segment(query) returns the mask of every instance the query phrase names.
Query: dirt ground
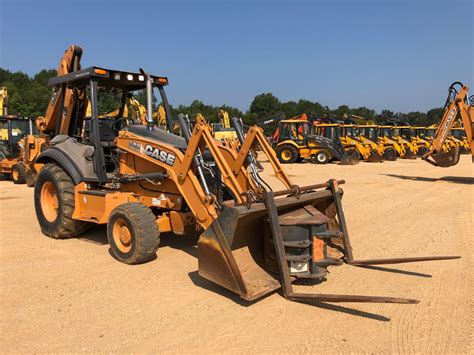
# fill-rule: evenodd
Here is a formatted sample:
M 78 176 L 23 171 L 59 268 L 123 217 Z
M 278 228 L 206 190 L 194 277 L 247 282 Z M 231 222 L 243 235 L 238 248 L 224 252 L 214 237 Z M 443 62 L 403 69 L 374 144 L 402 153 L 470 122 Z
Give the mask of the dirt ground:
M 346 180 L 344 206 L 355 255 L 359 258 L 372 258 L 433 255 L 461 255 L 463 259 L 390 266 L 379 270 L 344 266 L 334 268 L 325 283 L 304 288 L 309 292 L 381 295 L 410 297 L 422 301 L 416 305 L 380 304 L 331 304 L 309 305 L 287 301 L 277 292 L 257 302 L 248 303 L 198 276 L 195 239 L 175 236 L 163 236 L 157 259 L 144 265 L 128 266 L 115 261 L 109 254 L 104 227 L 97 227 L 79 239 L 53 240 L 42 235 L 36 220 L 33 204 L 33 189 L 6 181 L 0 182 L 0 256 L 1 322 L 0 351 L 5 352 L 239 352 L 412 353 L 473 353 L 474 314 L 473 258 L 474 175 L 470 157 L 464 155 L 459 165 L 448 169 L 436 168 L 420 160 L 387 162 L 381 164 L 361 163 L 356 166 L 297 164 L 286 167 L 294 181 L 301 185 L 326 181 L 333 177 Z

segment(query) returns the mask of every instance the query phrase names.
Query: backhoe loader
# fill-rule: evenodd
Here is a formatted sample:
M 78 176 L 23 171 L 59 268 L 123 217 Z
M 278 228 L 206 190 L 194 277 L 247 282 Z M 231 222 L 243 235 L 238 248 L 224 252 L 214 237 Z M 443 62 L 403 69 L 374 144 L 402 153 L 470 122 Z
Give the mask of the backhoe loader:
M 23 160 L 24 153 L 23 146 L 25 137 L 34 133 L 34 127 L 30 118 L 24 118 L 17 115 L 8 115 L 8 92 L 6 87 L 1 87 L 0 90 L 0 179 L 8 178 L 12 180 L 14 184 L 25 184 L 26 167 Z
M 408 135 L 404 136 L 401 132 L 405 132 L 411 127 L 404 125 L 395 125 L 390 127 L 390 135 L 391 139 L 397 141 L 401 145 L 405 146 L 405 155 L 402 157 L 405 159 L 416 159 L 418 151 L 418 146 L 411 141 L 411 137 Z
M 341 136 L 340 140 L 344 147 L 349 146 L 355 146 L 362 160 L 369 162 L 383 162 L 383 150 L 380 149 L 378 145 L 371 141 L 367 140 L 362 140 L 357 125 L 351 124 L 340 124 Z
M 398 140 L 393 138 L 393 125 L 378 125 L 378 137 L 379 143 L 386 145 L 390 145 L 393 147 L 400 158 L 404 158 L 408 153 L 409 155 L 407 147 L 403 143 Z
M 461 147 L 458 146 L 446 152 L 443 148 L 449 133 L 455 122 L 459 113 L 461 118 L 474 163 L 474 138 L 473 134 L 474 126 L 474 103 L 472 97 L 469 97 L 468 87 L 460 82 L 455 82 L 448 88 L 448 96 L 445 103 L 443 116 L 435 132 L 428 151 L 422 158 L 433 165 L 443 167 L 449 167 L 458 163 L 460 158 L 461 151 Z
M 23 161 L 23 152 L 21 148 L 21 143 L 26 136 L 33 133 L 33 126 L 30 118 L 25 118 L 15 115 L 0 115 L 0 179 L 11 179 L 14 184 L 24 184 L 25 182 L 26 167 Z
M 218 110 L 219 123 L 212 123 L 211 125 L 214 138 L 218 140 L 223 140 L 227 139 L 228 140 L 237 139 L 237 134 L 234 129 L 235 128 L 231 127 L 229 115 L 227 111 L 223 110 Z
M 366 124 L 362 125 L 358 125 L 359 137 L 362 142 L 370 145 L 371 149 L 377 151 L 379 155 L 383 157 L 384 160 L 393 161 L 397 159 L 397 153 L 395 149 L 391 143 L 385 143 L 378 140 L 378 129 L 377 125 L 373 124 Z
M 466 135 L 466 132 L 463 127 L 454 127 L 452 128 L 451 129 L 451 134 L 450 138 L 452 138 L 461 149 L 460 150 L 461 154 L 469 154 L 470 152 L 470 147 L 469 142 Z
M 417 145 L 418 149 L 417 155 L 418 157 L 422 157 L 429 149 L 430 142 L 429 141 L 426 136 L 426 127 L 420 126 L 412 126 L 410 130 L 411 139 L 413 143 Z
M 358 156 L 356 155 L 354 146 L 350 145 L 342 146 L 338 138 L 328 137 L 323 136 L 320 132 L 313 133 L 317 127 L 323 128 L 316 123 L 312 124 L 306 119 L 306 114 L 293 119 L 278 121 L 278 126 L 273 136 L 274 148 L 278 158 L 281 163 L 291 163 L 300 162 L 309 158 L 311 162 L 319 164 L 325 164 L 334 159 L 339 160 L 341 165 L 353 165 L 359 162 Z
M 171 116 L 164 88 L 169 80 L 165 77 L 151 75 L 141 70 L 137 73 L 89 67 L 50 79 L 49 84 L 57 89 L 66 87 L 75 92 L 71 99 L 80 100 L 89 95 L 93 116 L 85 118 L 85 106 L 71 102 L 71 121 L 61 114 L 55 117 L 55 123 L 44 120 L 44 127 L 62 127 L 36 161 L 45 165 L 39 172 L 34 193 L 35 210 L 42 232 L 53 238 L 66 238 L 79 235 L 93 224 L 106 224 L 111 254 L 122 263 L 135 264 L 152 260 L 157 252 L 160 233 L 169 232 L 183 236 L 200 230 L 197 255 L 200 275 L 250 301 L 256 300 L 281 288 L 284 296 L 291 300 L 305 302 L 342 302 L 419 303 L 413 299 L 396 297 L 298 293 L 293 290 L 292 281 L 296 279 L 326 279 L 329 268 L 345 263 L 358 266 L 459 258 L 455 256 L 421 257 L 374 260 L 357 260 L 353 256 L 341 201 L 343 181 L 331 180 L 302 187 L 295 184 L 285 172 L 259 126 L 250 127 L 245 137 L 237 118 L 231 119 L 241 145 L 238 152 L 228 148 L 212 137 L 211 128 L 203 119 L 197 119 L 191 132 L 183 115 L 177 115 L 183 138 L 156 127 L 151 117 L 153 89 L 158 89 L 166 111 L 169 128 Z M 132 91 L 147 89 L 147 125 L 128 125 L 120 115 L 111 122 L 98 119 L 98 99 L 101 89 L 121 90 L 123 97 Z M 273 190 L 258 173 L 252 152 L 259 145 L 283 188 L 278 191 Z M 64 112 L 65 99 L 60 101 L 58 112 Z M 77 130 L 88 120 L 89 130 Z

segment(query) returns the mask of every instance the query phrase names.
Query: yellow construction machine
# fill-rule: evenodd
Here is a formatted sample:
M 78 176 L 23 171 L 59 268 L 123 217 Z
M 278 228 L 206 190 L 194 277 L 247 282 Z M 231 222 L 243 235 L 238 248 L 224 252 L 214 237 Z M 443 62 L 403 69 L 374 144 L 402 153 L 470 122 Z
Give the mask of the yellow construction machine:
M 418 148 L 417 157 L 421 157 L 429 150 L 430 142 L 428 138 L 426 136 L 426 127 L 422 126 L 412 126 L 410 130 L 411 139 L 412 141 Z
M 11 179 L 14 184 L 25 184 L 26 167 L 24 163 L 22 146 L 24 138 L 26 137 L 34 132 L 31 118 L 25 118 L 15 115 L 0 115 L 0 179 Z
M 411 128 L 405 125 L 401 126 L 394 125 L 389 127 L 389 135 L 390 139 L 396 142 L 401 146 L 405 147 L 405 153 L 401 158 L 408 159 L 416 159 L 418 151 L 418 146 L 412 142 L 410 138 L 407 138 L 402 135 L 402 131 Z
M 338 125 L 319 123 L 312 123 L 307 120 L 304 114 L 296 118 L 278 121 L 278 126 L 273 136 L 273 147 L 276 152 L 278 158 L 281 163 L 288 163 L 301 162 L 306 159 L 318 164 L 325 164 L 335 159 L 339 161 L 343 165 L 353 165 L 358 163 L 359 161 L 355 146 L 350 144 L 343 146 L 340 142 L 339 137 L 336 133 L 338 130 Z
M 453 127 L 451 130 L 451 134 L 450 138 L 460 147 L 461 154 L 469 154 L 470 152 L 470 147 L 469 142 L 467 138 L 465 129 L 462 127 Z
M 230 120 L 228 112 L 224 110 L 218 110 L 219 123 L 213 123 L 211 125 L 214 138 L 218 140 L 237 140 L 237 134 L 234 128 L 230 124 Z
M 474 128 L 474 100 L 469 96 L 468 87 L 460 82 L 455 82 L 448 88 L 448 96 L 445 103 L 443 116 L 435 132 L 428 151 L 423 157 L 423 159 L 435 166 L 445 167 L 449 167 L 458 163 L 460 158 L 461 150 L 461 146 L 454 146 L 447 151 L 443 148 L 450 132 L 459 114 L 460 115 L 466 135 L 466 139 L 468 143 L 474 162 L 474 138 L 473 134 Z
M 378 139 L 379 143 L 386 145 L 391 145 L 397 153 L 399 158 L 405 158 L 407 154 L 410 155 L 406 146 L 401 142 L 393 137 L 393 125 L 378 125 Z
M 5 86 L 0 89 L 0 179 L 10 178 L 16 184 L 25 184 L 26 168 L 24 161 L 24 149 L 23 149 L 25 137 L 30 136 L 35 132 L 31 118 L 26 118 L 15 115 L 8 115 L 8 92 Z
M 378 144 L 370 140 L 360 136 L 360 132 L 358 126 L 354 124 L 340 124 L 341 134 L 341 142 L 344 147 L 351 146 L 355 147 L 362 160 L 369 162 L 383 162 L 383 149 L 380 148 Z
M 359 140 L 363 143 L 368 144 L 373 151 L 377 151 L 378 155 L 383 157 L 383 160 L 393 161 L 397 159 L 397 153 L 393 145 L 394 144 L 379 141 L 378 136 L 378 126 L 375 124 L 365 124 L 363 125 L 358 125 L 357 127 L 359 135 Z
M 345 263 L 352 265 L 371 265 L 449 259 L 458 257 L 424 257 L 378 260 L 357 260 L 353 256 L 341 201 L 343 181 L 331 180 L 306 186 L 297 186 L 285 172 L 259 126 L 250 127 L 245 137 L 237 118 L 231 119 L 240 143 L 238 151 L 225 146 L 212 137 L 212 128 L 202 119 L 197 119 L 191 132 L 183 115 L 178 116 L 183 138 L 157 127 L 152 120 L 152 106 L 153 88 L 159 90 L 170 121 L 169 108 L 164 89 L 169 79 L 144 72 L 127 72 L 96 67 L 90 67 L 53 78 L 48 82 L 56 91 L 66 87 L 74 93 L 68 107 L 69 121 L 64 114 L 47 116 L 56 121 L 44 120 L 43 126 L 53 130 L 58 126 L 58 133 L 36 160 L 45 166 L 39 171 L 34 193 L 35 210 L 42 232 L 48 236 L 59 239 L 77 236 L 96 223 L 106 225 L 111 254 L 119 261 L 129 264 L 143 263 L 154 258 L 159 245 L 160 233 L 171 232 L 179 235 L 200 232 L 197 248 L 199 275 L 236 293 L 245 300 L 252 301 L 281 288 L 284 296 L 291 300 L 311 302 L 355 302 L 418 303 L 414 299 L 373 296 L 298 293 L 293 291 L 292 281 L 298 279 L 326 280 L 328 269 Z M 101 89 L 115 89 L 126 95 L 131 91 L 147 89 L 146 125 L 129 124 L 120 115 L 111 120 L 99 120 L 98 103 Z M 281 184 L 281 190 L 275 190 L 259 174 L 252 152 L 258 146 L 267 157 L 276 177 Z M 80 105 L 87 96 L 91 103 L 92 117 L 85 117 L 85 105 Z M 63 113 L 67 101 L 61 99 L 57 111 Z M 81 125 L 87 125 L 88 129 L 77 131 Z

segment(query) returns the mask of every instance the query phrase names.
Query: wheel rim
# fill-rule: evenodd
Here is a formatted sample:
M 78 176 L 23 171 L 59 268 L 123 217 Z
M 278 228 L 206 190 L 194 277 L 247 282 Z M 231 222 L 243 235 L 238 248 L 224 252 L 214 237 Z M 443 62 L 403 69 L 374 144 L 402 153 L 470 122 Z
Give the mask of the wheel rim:
M 41 189 L 41 207 L 43 214 L 47 221 L 52 222 L 56 220 L 58 214 L 58 210 L 59 202 L 58 197 L 55 186 L 51 182 L 47 181 L 43 185 Z
M 325 162 L 326 161 L 326 157 L 324 153 L 319 153 L 317 156 L 317 160 L 321 163 Z
M 13 169 L 12 174 L 13 181 L 14 179 L 15 181 L 18 180 L 19 176 L 19 174 L 17 170 L 15 169 Z
M 288 161 L 291 159 L 292 155 L 290 150 L 286 149 L 284 150 L 283 150 L 281 155 L 282 155 L 283 160 Z
M 124 218 L 118 218 L 114 223 L 112 232 L 114 241 L 117 247 L 120 251 L 124 253 L 128 253 L 131 249 L 132 245 L 132 234 Z

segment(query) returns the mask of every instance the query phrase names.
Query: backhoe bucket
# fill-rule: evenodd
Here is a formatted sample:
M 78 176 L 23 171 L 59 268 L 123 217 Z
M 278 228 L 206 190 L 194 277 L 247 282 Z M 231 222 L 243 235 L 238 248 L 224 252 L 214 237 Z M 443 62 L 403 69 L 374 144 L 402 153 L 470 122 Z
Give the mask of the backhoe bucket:
M 383 156 L 384 160 L 390 161 L 394 161 L 397 160 L 398 155 L 395 149 L 391 148 L 387 148 L 386 150 L 385 148 L 384 154 Z
M 250 301 L 255 300 L 281 287 L 278 275 L 278 267 L 269 220 L 269 214 L 265 203 L 253 203 L 249 209 L 245 206 L 225 207 L 221 214 L 206 231 L 202 233 L 198 242 L 198 252 L 199 274 L 204 277 L 236 293 L 244 299 Z M 288 271 L 301 277 L 324 277 L 327 269 L 318 267 L 312 262 L 313 244 L 312 236 L 308 235 L 308 226 L 303 226 L 298 223 L 310 223 L 313 229 L 327 233 L 327 224 L 335 222 L 333 214 L 332 219 L 324 214 L 333 201 L 331 191 L 327 190 L 305 193 L 298 197 L 294 196 L 283 197 L 274 200 L 278 216 L 281 221 L 289 264 Z M 331 251 L 321 251 L 318 256 L 321 260 L 326 259 L 325 255 Z M 342 260 L 330 260 L 335 264 L 341 264 Z M 322 246 L 318 241 L 317 247 Z
M 422 158 L 426 160 L 426 161 L 435 166 L 444 167 L 449 167 L 455 165 L 459 162 L 460 158 L 460 148 L 458 147 L 454 147 L 447 152 L 443 152 L 435 154 L 431 154 Z
M 375 151 L 371 151 L 369 157 L 367 159 L 368 162 L 382 162 L 384 160 L 382 155 L 379 153 Z
M 340 165 L 355 165 L 359 163 L 360 161 L 358 153 L 356 150 L 346 150 L 342 155 L 340 161 Z

